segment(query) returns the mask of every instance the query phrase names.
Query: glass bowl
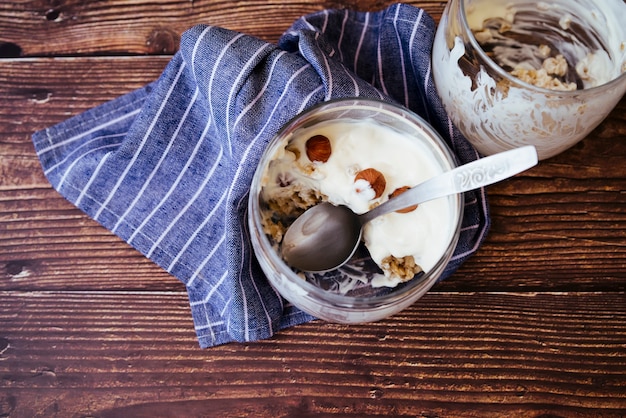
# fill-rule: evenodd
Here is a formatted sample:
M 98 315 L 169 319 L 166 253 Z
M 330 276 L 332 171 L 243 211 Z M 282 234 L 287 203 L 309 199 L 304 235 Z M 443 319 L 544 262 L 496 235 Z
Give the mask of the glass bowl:
M 525 0 L 450 0 L 439 23 L 433 47 L 432 64 L 436 88 L 452 121 L 481 154 L 486 155 L 525 145 L 535 145 L 540 160 L 554 156 L 569 148 L 585 137 L 604 120 L 626 92 L 626 26 L 623 19 L 626 14 L 626 4 L 621 0 L 556 0 L 549 2 Z
M 252 181 L 248 205 L 248 220 L 253 248 L 257 259 L 268 280 L 277 292 L 298 308 L 318 318 L 337 323 L 355 323 L 376 321 L 397 313 L 412 304 L 432 287 L 440 277 L 453 254 L 458 241 L 463 213 L 464 196 L 459 194 L 446 197 L 439 203 L 448 208 L 443 221 L 432 227 L 441 233 L 442 251 L 432 262 L 432 267 L 411 279 L 396 286 L 371 286 L 377 280 L 384 279 L 384 275 L 363 244 L 347 264 L 337 269 L 321 273 L 307 273 L 296 271 L 284 262 L 280 254 L 280 243 L 264 230 L 264 216 L 272 216 L 272 211 L 263 197 L 263 190 L 269 180 L 268 168 L 277 155 L 284 154 L 284 149 L 289 142 L 303 132 L 309 132 L 325 124 L 338 122 L 355 123 L 369 123 L 389 129 L 407 138 L 413 145 L 420 147 L 420 154 L 429 161 L 436 172 L 448 171 L 456 166 L 455 158 L 444 141 L 422 118 L 403 107 L 381 101 L 360 99 L 342 99 L 323 103 L 294 118 L 271 140 L 260 160 Z M 347 150 L 348 155 L 359 150 Z

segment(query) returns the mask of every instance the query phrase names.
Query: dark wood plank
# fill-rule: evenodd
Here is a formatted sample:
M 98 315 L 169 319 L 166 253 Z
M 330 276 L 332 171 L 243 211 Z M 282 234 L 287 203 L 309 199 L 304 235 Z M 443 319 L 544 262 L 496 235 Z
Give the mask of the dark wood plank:
M 463 279 L 442 288 L 460 290 L 479 289 L 488 290 L 483 286 L 490 280 L 512 280 L 518 287 L 531 291 L 544 289 L 565 290 L 575 286 L 579 290 L 626 290 L 626 188 L 626 99 L 624 99 L 602 124 L 587 138 L 569 150 L 539 165 L 521 176 L 489 187 L 488 192 L 493 224 L 488 239 L 474 259 L 464 265 L 458 273 Z
M 172 54 L 177 50 L 181 34 L 192 25 L 206 23 L 250 34 L 274 43 L 284 31 L 300 16 L 329 8 L 348 8 L 369 11 L 380 10 L 395 2 L 374 0 L 364 1 L 321 1 L 307 0 L 295 2 L 261 1 L 231 2 L 193 1 L 185 0 L 133 1 L 118 0 L 102 2 L 67 1 L 37 1 L 0 4 L 0 41 L 5 43 L 0 49 L 0 56 L 39 56 L 105 54 Z M 441 1 L 408 2 L 418 4 L 436 18 L 441 15 L 445 2 Z
M 430 293 L 404 313 L 378 323 L 349 326 L 314 322 L 284 330 L 270 340 L 257 343 L 226 345 L 198 351 L 184 291 L 176 292 L 2 292 L 0 351 L 0 412 L 12 417 L 33 416 L 225 416 L 298 417 L 332 413 L 342 416 L 542 416 L 619 416 L 626 411 L 626 356 L 626 294 L 580 294 L 582 293 L 518 294 Z

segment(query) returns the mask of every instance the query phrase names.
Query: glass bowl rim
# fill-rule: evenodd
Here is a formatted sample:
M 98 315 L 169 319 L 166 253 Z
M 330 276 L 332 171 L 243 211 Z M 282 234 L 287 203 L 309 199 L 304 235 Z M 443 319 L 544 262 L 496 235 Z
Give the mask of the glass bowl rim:
M 253 193 L 253 187 L 258 186 L 256 190 L 260 191 L 261 178 L 265 169 L 260 164 L 267 159 L 269 154 L 275 152 L 285 134 L 309 118 L 319 115 L 324 108 L 331 107 L 328 111 L 336 111 L 344 106 L 352 108 L 356 106 L 368 110 L 384 110 L 395 117 L 402 118 L 425 132 L 433 146 L 437 146 L 443 156 L 449 164 L 451 169 L 458 165 L 455 155 L 440 134 L 423 118 L 409 109 L 395 103 L 371 98 L 353 97 L 334 99 L 320 103 L 309 108 L 290 119 L 269 141 L 260 159 L 252 180 L 248 202 L 248 222 L 255 256 L 260 257 L 256 252 L 261 251 L 271 265 L 280 267 L 275 272 L 291 283 L 296 285 L 320 302 L 344 309 L 373 309 L 394 304 L 399 304 L 427 286 L 429 287 L 437 281 L 452 257 L 458 243 L 464 210 L 464 193 L 448 196 L 456 205 L 456 217 L 449 244 L 443 255 L 432 269 L 421 277 L 410 281 L 398 292 L 391 291 L 387 294 L 368 297 L 340 295 L 325 291 L 298 276 L 285 262 L 274 249 L 267 236 L 262 229 L 258 195 Z M 266 274 L 268 280 L 271 284 L 273 280 Z

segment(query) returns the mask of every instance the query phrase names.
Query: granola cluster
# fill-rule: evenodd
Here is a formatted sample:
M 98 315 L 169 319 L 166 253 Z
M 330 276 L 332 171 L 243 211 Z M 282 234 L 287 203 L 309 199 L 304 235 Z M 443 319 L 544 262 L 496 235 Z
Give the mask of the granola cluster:
M 414 256 L 408 256 L 400 258 L 397 258 L 393 256 L 387 256 L 383 261 L 381 267 L 384 271 L 396 277 L 400 278 L 401 283 L 412 279 L 416 275 L 422 271 L 422 269 L 415 261 Z
M 569 67 L 567 62 L 563 56 L 559 54 L 554 57 L 549 56 L 545 58 L 540 69 L 530 69 L 518 68 L 511 71 L 511 74 L 524 82 L 543 88 L 561 91 L 572 91 L 577 89 L 576 83 L 572 82 L 565 82 L 563 77 L 568 73 Z M 549 48 L 546 45 L 541 47 Z

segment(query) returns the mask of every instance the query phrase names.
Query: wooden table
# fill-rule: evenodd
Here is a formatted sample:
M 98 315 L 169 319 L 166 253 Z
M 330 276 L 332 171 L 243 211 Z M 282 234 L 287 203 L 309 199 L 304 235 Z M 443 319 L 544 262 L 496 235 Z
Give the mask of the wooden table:
M 348 7 L 373 10 L 386 6 L 389 1 L 300 2 L 138 1 L 51 1 L 5 2 L 0 5 L 0 399 L 0 417 L 302 417 L 332 415 L 344 417 L 393 416 L 401 417 L 498 416 L 626 416 L 626 100 L 586 139 L 568 151 L 515 178 L 489 188 L 493 225 L 485 245 L 452 278 L 435 286 L 423 299 L 401 314 L 374 324 L 346 326 L 316 321 L 282 331 L 270 340 L 244 344 L 232 343 L 205 350 L 198 347 L 184 286 L 74 207 L 53 190 L 42 173 L 31 142 L 32 133 L 144 85 L 157 78 L 177 48 L 181 33 L 192 25 L 205 22 L 249 33 L 273 43 L 298 16 L 329 7 Z M 445 2 L 416 1 L 438 20 Z

